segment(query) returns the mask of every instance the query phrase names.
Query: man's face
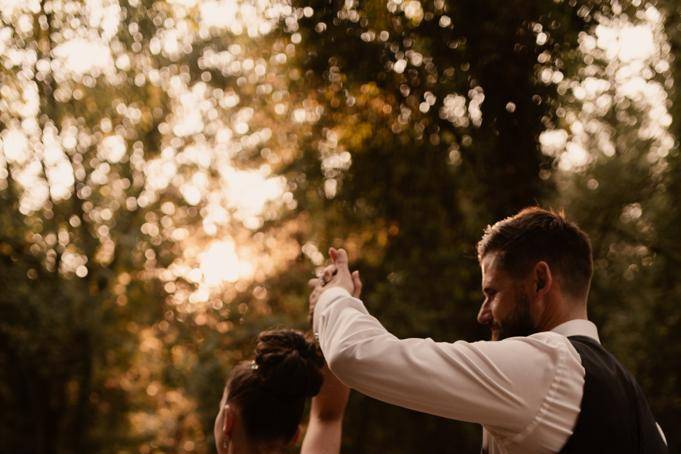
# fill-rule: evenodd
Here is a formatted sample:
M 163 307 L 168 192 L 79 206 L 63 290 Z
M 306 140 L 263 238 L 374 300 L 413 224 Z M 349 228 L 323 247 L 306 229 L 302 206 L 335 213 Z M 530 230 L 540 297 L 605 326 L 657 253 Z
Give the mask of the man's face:
M 501 267 L 501 258 L 499 252 L 490 252 L 483 257 L 480 263 L 482 271 L 482 290 L 484 299 L 477 317 L 478 322 L 489 327 L 491 331 L 491 340 L 501 340 L 509 337 L 520 336 L 527 336 L 538 331 L 532 319 L 530 312 L 530 299 L 523 290 L 523 282 L 513 279 L 511 275 Z

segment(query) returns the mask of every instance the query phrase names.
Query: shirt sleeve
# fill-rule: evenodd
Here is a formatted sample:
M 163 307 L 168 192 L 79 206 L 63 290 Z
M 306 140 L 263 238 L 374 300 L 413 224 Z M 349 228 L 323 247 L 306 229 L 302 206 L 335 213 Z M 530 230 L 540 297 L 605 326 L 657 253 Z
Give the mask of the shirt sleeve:
M 583 367 L 580 383 L 579 374 L 569 374 L 570 361 L 581 369 L 581 363 L 566 348 L 567 339 L 555 333 L 541 333 L 528 337 L 513 338 L 495 342 L 436 342 L 429 338 L 399 339 L 387 331 L 376 318 L 370 315 L 363 303 L 341 288 L 333 287 L 323 292 L 314 313 L 313 326 L 330 369 L 345 384 L 369 396 L 392 404 L 443 417 L 482 424 L 497 437 L 517 442 L 541 424 L 553 426 L 561 438 L 570 434 L 578 413 L 583 386 Z

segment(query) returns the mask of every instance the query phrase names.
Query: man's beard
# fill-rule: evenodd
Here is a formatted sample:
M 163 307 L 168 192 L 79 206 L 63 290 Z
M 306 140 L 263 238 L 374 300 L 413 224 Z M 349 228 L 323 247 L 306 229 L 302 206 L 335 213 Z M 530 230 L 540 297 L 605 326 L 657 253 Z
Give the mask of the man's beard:
M 525 293 L 518 289 L 517 292 L 515 305 L 513 311 L 503 320 L 498 323 L 495 323 L 493 335 L 493 340 L 500 340 L 512 337 L 521 336 L 528 336 L 538 331 L 530 315 L 530 304 L 529 299 Z

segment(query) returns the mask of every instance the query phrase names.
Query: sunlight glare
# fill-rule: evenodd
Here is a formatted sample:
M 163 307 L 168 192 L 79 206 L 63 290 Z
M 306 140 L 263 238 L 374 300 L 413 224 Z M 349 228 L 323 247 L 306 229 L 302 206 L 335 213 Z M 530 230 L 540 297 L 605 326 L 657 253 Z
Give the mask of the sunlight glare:
M 237 253 L 234 242 L 229 240 L 213 242 L 200 256 L 200 269 L 203 276 L 202 283 L 208 287 L 214 288 L 225 282 L 233 282 L 250 277 L 253 273 L 253 265 L 249 262 L 240 257 Z
M 608 52 L 608 56 L 612 59 L 617 58 L 623 62 L 628 62 L 634 60 L 642 60 L 650 57 L 656 52 L 656 47 L 652 29 L 650 24 L 644 24 L 642 25 L 610 26 L 600 25 L 596 27 L 596 34 L 598 46 Z
M 264 167 L 255 171 L 244 171 L 231 168 L 225 170 L 223 177 L 227 184 L 226 195 L 231 205 L 236 211 L 237 217 L 242 220 L 247 228 L 258 228 L 261 223 L 259 216 L 263 211 L 267 203 L 281 197 L 285 189 L 285 178 L 269 176 L 270 172 L 268 168 Z
M 54 49 L 55 56 L 63 61 L 64 68 L 68 71 L 78 74 L 85 74 L 97 69 L 103 72 L 107 70 L 111 70 L 113 66 L 113 60 L 111 52 L 111 48 L 103 43 L 90 41 L 82 38 L 78 38 L 65 42 Z
M 572 142 L 568 142 L 566 146 L 565 151 L 560 157 L 558 163 L 559 168 L 564 171 L 573 171 L 581 169 L 589 163 L 591 159 L 591 156 L 580 143 Z
M 28 157 L 28 139 L 22 130 L 13 128 L 5 130 L 2 139 L 2 149 L 6 159 L 10 162 L 24 163 Z

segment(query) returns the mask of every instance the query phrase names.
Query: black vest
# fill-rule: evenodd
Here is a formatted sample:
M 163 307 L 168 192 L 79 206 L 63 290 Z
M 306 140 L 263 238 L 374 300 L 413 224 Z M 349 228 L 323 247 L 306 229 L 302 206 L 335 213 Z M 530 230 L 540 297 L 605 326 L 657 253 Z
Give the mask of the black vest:
M 585 369 L 585 382 L 580 412 L 573 433 L 561 451 L 562 454 L 598 454 L 607 453 L 630 454 L 663 454 L 669 452 L 657 428 L 654 418 L 642 391 L 633 377 L 618 361 L 595 340 L 585 336 L 569 336 L 569 340 L 580 355 L 582 364 Z

